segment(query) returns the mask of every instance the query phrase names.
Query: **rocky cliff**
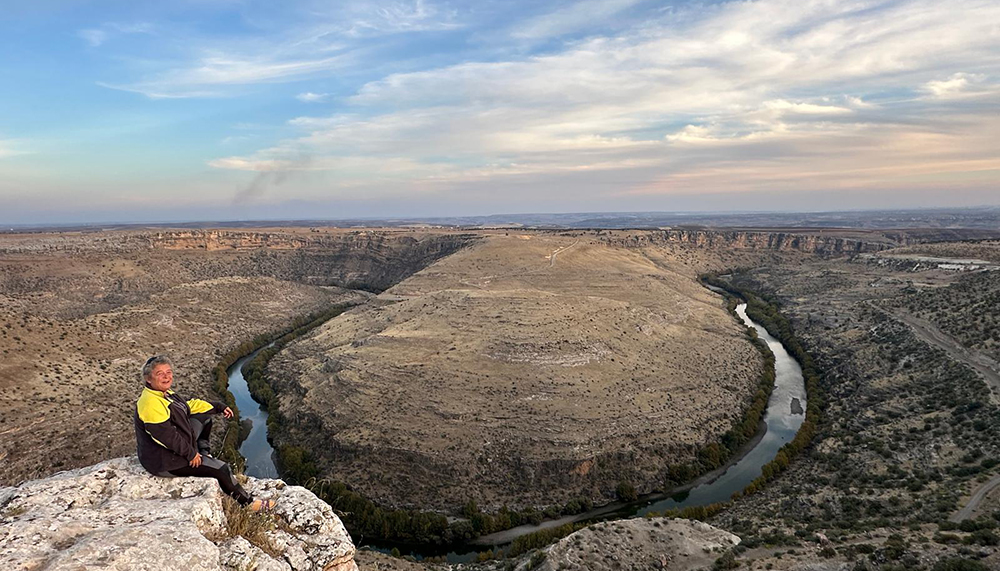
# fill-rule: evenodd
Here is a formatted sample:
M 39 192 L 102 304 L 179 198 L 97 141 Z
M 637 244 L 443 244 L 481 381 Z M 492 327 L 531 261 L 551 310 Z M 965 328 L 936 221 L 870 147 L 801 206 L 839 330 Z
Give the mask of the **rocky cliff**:
M 907 243 L 901 236 L 872 235 L 862 238 L 819 232 L 815 233 L 775 231 L 725 230 L 663 230 L 659 231 L 637 231 L 633 233 L 612 235 L 604 238 L 605 242 L 617 246 L 633 248 L 666 244 L 684 244 L 707 248 L 727 248 L 781 251 L 795 251 L 814 254 L 831 255 L 877 252 Z
M 278 499 L 275 513 L 256 523 L 253 543 L 233 531 L 241 531 L 235 519 L 246 513 L 241 508 L 225 507 L 226 498 L 213 478 L 158 478 L 145 473 L 134 457 L 120 458 L 0 490 L 0 569 L 12 571 L 105 569 L 127 571 L 153 570 L 216 571 L 357 571 L 352 540 L 331 508 L 304 488 L 286 485 L 280 480 L 249 480 L 245 487 L 257 496 Z

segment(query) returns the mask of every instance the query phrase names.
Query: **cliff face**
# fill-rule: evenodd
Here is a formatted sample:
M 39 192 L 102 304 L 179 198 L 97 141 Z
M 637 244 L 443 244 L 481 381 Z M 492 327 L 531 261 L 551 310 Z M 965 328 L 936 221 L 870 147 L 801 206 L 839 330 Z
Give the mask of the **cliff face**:
M 193 231 L 161 233 L 149 237 L 151 248 L 162 255 L 176 251 L 182 260 L 191 260 L 189 268 L 203 279 L 226 275 L 267 276 L 314 285 L 333 286 L 380 291 L 388 288 L 437 260 L 457 251 L 475 239 L 472 234 L 414 234 L 366 230 L 324 235 L 301 235 L 284 233 L 217 231 Z M 230 255 L 201 257 L 195 253 L 207 251 Z
M 214 478 L 158 478 L 145 472 L 134 457 L 117 459 L 23 484 L 15 488 L 0 488 L 0 569 L 9 570 L 72 571 L 95 568 L 126 571 L 150 570 L 221 571 L 357 571 L 352 540 L 331 508 L 304 488 L 286 485 L 280 480 L 249 480 L 245 487 L 258 497 L 277 499 L 274 521 L 254 543 L 230 532 L 234 526 L 223 507 L 223 495 Z
M 829 255 L 851 254 L 876 252 L 894 247 L 900 244 L 887 237 L 874 237 L 865 239 L 831 235 L 766 231 L 722 230 L 664 230 L 662 231 L 639 231 L 625 235 L 617 235 L 603 238 L 610 245 L 633 248 L 666 244 L 686 244 L 704 248 L 727 248 L 780 251 L 796 251 L 806 253 Z

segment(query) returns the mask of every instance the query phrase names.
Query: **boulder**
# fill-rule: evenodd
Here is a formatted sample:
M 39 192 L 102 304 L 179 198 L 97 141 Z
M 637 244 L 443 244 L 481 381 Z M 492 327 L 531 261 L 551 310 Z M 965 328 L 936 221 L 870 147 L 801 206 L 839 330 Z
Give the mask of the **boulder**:
M 711 568 L 715 560 L 740 543 L 738 536 L 699 521 L 663 518 L 634 518 L 599 523 L 574 533 L 536 554 L 525 557 L 517 567 L 518 571 L 533 569 L 540 571 L 572 570 L 601 571 L 657 570 L 682 571 Z

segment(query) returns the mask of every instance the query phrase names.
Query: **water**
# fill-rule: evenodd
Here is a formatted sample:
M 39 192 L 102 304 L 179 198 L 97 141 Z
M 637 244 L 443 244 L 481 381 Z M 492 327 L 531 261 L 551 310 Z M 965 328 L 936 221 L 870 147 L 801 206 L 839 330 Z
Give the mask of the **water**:
M 695 487 L 683 497 L 669 498 L 651 504 L 639 510 L 637 515 L 692 506 L 703 506 L 718 502 L 728 501 L 734 492 L 742 490 L 762 473 L 762 467 L 773 459 L 780 448 L 792 440 L 803 422 L 806 403 L 804 381 L 800 365 L 788 354 L 783 345 L 762 327 L 751 320 L 746 314 L 746 304 L 739 304 L 735 310 L 745 324 L 755 328 L 759 338 L 765 341 L 775 357 L 775 384 L 769 399 L 764 418 L 766 431 L 761 440 L 735 464 L 727 469 L 719 478 L 709 483 Z
M 642 501 L 630 504 L 613 503 L 582 514 L 544 522 L 537 526 L 527 525 L 486 536 L 447 554 L 448 561 L 454 563 L 473 561 L 477 551 L 505 546 L 519 536 L 573 522 L 642 516 L 648 513 L 728 501 L 734 492 L 742 490 L 762 473 L 762 467 L 773 459 L 782 446 L 792 440 L 803 422 L 806 399 L 803 375 L 799 364 L 790 356 L 781 343 L 746 315 L 746 303 L 736 307 L 737 314 L 746 325 L 755 328 L 759 338 L 766 342 L 775 357 L 775 384 L 764 416 L 765 432 L 758 442 L 737 461 L 715 477 L 701 478 L 707 481 L 673 497 Z M 267 440 L 266 412 L 250 396 L 241 368 L 258 353 L 260 349 L 239 360 L 227 370 L 230 390 L 234 395 L 242 417 L 253 420 L 253 429 L 240 448 L 240 452 L 247 460 L 246 473 L 254 477 L 277 478 L 278 474 L 272 459 L 273 451 Z M 417 549 L 409 552 L 416 557 L 439 555 L 441 551 Z M 388 552 L 388 547 L 376 548 Z
M 781 447 L 793 439 L 805 418 L 806 398 L 804 380 L 800 365 L 788 353 L 780 342 L 746 315 L 746 304 L 739 304 L 736 309 L 737 314 L 744 323 L 756 330 L 759 338 L 766 342 L 775 357 L 775 384 L 764 415 L 765 432 L 758 442 L 731 466 L 702 478 L 703 482 L 681 493 L 674 494 L 670 497 L 656 496 L 632 504 L 613 503 L 582 514 L 544 522 L 537 526 L 525 525 L 479 538 L 472 543 L 483 549 L 505 545 L 520 536 L 569 523 L 641 516 L 649 513 L 728 501 L 734 492 L 741 491 L 761 474 L 763 466 L 772 460 Z M 708 286 L 715 291 L 722 292 L 716 288 Z
M 239 451 L 246 459 L 246 466 L 244 471 L 247 475 L 258 478 L 279 478 L 273 459 L 273 450 L 267 440 L 267 412 L 251 397 L 247 383 L 243 376 L 242 371 L 243 366 L 257 356 L 260 351 L 274 344 L 272 343 L 255 351 L 249 355 L 241 358 L 226 370 L 229 380 L 229 390 L 234 396 L 241 415 L 241 421 L 249 418 L 252 422 L 252 428 L 250 434 L 241 445 Z

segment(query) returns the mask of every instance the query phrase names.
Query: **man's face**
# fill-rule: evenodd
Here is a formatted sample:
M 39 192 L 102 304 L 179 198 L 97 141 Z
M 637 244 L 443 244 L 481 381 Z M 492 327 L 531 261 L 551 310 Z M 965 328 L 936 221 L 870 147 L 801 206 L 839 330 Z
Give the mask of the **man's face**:
M 163 392 L 167 391 L 171 386 L 173 377 L 172 368 L 170 364 L 159 364 L 153 368 L 149 382 L 150 386 L 155 390 Z

